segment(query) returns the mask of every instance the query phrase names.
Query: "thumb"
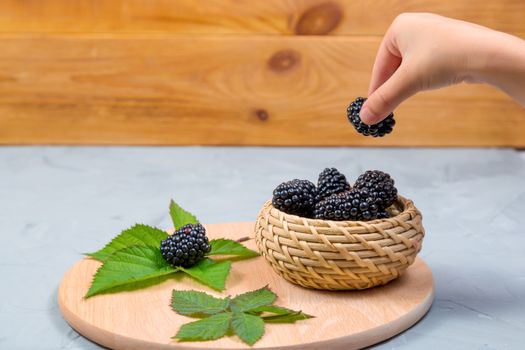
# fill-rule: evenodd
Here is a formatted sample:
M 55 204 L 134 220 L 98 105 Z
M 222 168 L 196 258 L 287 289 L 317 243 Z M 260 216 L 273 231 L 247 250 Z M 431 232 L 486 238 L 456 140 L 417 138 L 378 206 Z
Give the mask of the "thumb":
M 360 113 L 361 120 L 368 125 L 376 124 L 384 119 L 399 105 L 405 100 L 419 91 L 417 81 L 413 77 L 413 73 L 408 72 L 406 65 L 402 64 L 389 79 L 374 91 L 365 102 Z

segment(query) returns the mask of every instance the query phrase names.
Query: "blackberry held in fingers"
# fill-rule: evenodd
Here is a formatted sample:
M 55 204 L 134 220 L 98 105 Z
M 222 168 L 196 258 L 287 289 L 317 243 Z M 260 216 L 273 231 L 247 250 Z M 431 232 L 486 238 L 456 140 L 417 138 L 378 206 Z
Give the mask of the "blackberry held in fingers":
M 175 267 L 180 266 L 185 267 L 191 267 L 204 258 L 205 255 L 210 252 L 211 248 L 204 227 L 200 224 L 187 224 L 174 232 L 171 236 L 162 241 L 160 247 L 162 255 L 166 261 Z
M 309 217 L 312 213 L 316 200 L 317 194 L 317 190 L 314 184 L 307 180 L 294 179 L 294 180 L 282 183 L 276 187 L 273 193 L 272 203 L 274 207 L 289 214 Z
M 317 188 L 318 195 L 320 200 L 321 200 L 335 193 L 339 193 L 351 190 L 350 184 L 347 181 L 346 177 L 335 168 L 325 168 L 320 174 L 318 179 Z
M 359 97 L 348 106 L 347 111 L 347 115 L 348 119 L 357 131 L 365 136 L 382 137 L 392 132 L 395 122 L 393 113 L 390 113 L 385 119 L 380 122 L 376 124 L 370 125 L 363 123 L 360 117 L 360 112 L 363 105 L 367 98 Z
M 387 173 L 377 170 L 369 170 L 360 175 L 354 184 L 354 188 L 367 190 L 370 196 L 376 199 L 376 202 L 383 210 L 393 204 L 397 197 L 398 192 L 394 184 L 394 180 Z

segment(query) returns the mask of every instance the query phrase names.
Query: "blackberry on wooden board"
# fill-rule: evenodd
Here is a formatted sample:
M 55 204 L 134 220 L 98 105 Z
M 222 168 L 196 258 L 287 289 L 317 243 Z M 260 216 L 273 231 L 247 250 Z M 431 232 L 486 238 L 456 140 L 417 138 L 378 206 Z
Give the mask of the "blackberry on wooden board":
M 204 227 L 200 224 L 187 224 L 174 232 L 173 234 L 161 242 L 160 248 L 163 258 L 173 266 L 191 267 L 204 258 L 206 254 L 210 252 L 211 248 Z
M 380 122 L 376 124 L 370 125 L 365 124 L 361 119 L 360 114 L 361 109 L 367 98 L 359 97 L 350 104 L 347 109 L 347 117 L 350 122 L 359 133 L 365 136 L 380 137 L 386 136 L 384 135 L 391 133 L 395 124 L 394 114 L 390 113 L 385 119 Z
M 346 178 L 344 174 L 340 173 L 336 168 L 325 168 L 320 174 L 318 180 L 317 187 L 318 199 L 321 200 L 335 193 L 339 193 L 350 190 L 351 187 Z
M 273 194 L 272 203 L 274 207 L 289 214 L 291 214 L 308 217 L 312 214 L 316 202 L 317 190 L 314 184 L 307 180 L 294 179 L 290 181 L 282 183 L 274 189 Z

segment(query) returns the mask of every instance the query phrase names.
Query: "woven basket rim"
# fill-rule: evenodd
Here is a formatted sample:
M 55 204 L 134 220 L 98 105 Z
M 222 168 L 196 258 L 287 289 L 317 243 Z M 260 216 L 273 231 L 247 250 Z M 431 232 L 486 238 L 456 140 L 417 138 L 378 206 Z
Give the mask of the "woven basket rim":
M 263 207 L 270 207 L 270 209 L 277 211 L 287 221 L 291 221 L 288 219 L 293 219 L 293 221 L 300 220 L 305 221 L 313 226 L 318 226 L 313 223 L 319 223 L 321 222 L 329 224 L 329 226 L 334 226 L 357 225 L 361 223 L 368 224 L 375 224 L 386 221 L 399 219 L 409 211 L 415 208 L 413 201 L 400 195 L 398 195 L 395 201 L 397 203 L 402 207 L 402 209 L 399 214 L 388 218 L 380 219 L 376 219 L 368 221 L 352 220 L 332 220 L 314 219 L 287 213 L 278 209 L 273 206 L 271 199 L 266 201 Z

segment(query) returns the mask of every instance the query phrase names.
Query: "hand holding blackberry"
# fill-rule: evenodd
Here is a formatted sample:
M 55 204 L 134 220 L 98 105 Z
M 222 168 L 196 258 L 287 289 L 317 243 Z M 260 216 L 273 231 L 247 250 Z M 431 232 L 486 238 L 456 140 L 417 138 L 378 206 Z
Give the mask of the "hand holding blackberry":
M 359 97 L 351 103 L 347 109 L 347 118 L 357 131 L 365 136 L 382 137 L 392 132 L 395 122 L 393 113 L 391 113 L 385 118 L 381 121 L 376 124 L 370 125 L 366 124 L 361 120 L 360 113 L 363 105 L 367 98 Z
M 393 22 L 383 38 L 375 60 L 367 99 L 360 112 L 360 120 L 367 125 L 376 124 L 389 118 L 391 112 L 406 99 L 420 91 L 435 89 L 463 82 L 472 83 L 485 83 L 497 87 L 525 107 L 525 90 L 522 85 L 525 80 L 525 41 L 517 37 L 474 24 L 427 13 L 405 13 L 398 16 Z

